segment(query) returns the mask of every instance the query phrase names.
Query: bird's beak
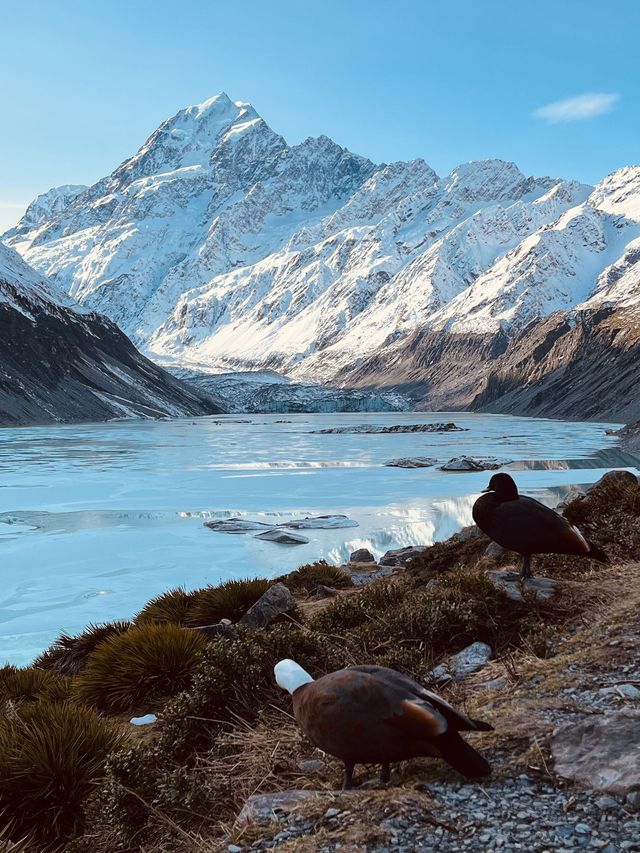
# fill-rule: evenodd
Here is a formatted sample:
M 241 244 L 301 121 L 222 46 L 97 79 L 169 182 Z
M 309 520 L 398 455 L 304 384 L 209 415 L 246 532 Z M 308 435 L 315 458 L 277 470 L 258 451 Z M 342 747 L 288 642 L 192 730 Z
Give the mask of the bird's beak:
M 482 489 L 482 493 L 487 493 L 493 491 L 490 487 L 488 487 L 483 490 Z

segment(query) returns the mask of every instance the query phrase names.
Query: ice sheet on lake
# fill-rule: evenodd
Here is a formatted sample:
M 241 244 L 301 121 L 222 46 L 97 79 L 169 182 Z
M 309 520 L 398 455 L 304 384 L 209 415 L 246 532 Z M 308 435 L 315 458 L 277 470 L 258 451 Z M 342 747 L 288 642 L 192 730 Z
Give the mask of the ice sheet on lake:
M 570 485 L 594 482 L 610 467 L 631 467 L 636 461 L 620 453 L 604 430 L 612 424 L 568 424 L 557 421 L 458 413 L 287 416 L 290 423 L 278 424 L 279 417 L 260 415 L 242 424 L 226 418 L 11 429 L 0 430 L 0 660 L 26 664 L 62 631 L 78 632 L 89 623 L 130 617 L 153 595 L 178 585 L 193 588 L 233 577 L 278 576 L 288 569 L 322 558 L 339 564 L 357 547 L 368 547 L 377 557 L 388 549 L 441 540 L 471 521 L 471 505 L 490 475 L 482 472 L 457 477 L 432 469 L 399 470 L 383 466 L 393 456 L 431 456 L 444 461 L 454 456 L 509 456 L 520 490 L 555 505 Z M 238 517 L 251 518 L 274 527 L 295 519 L 343 513 L 359 527 L 304 530 L 308 543 L 289 549 L 250 536 L 214 536 L 202 521 Z M 467 432 L 315 435 L 309 430 L 362 424 L 364 420 L 375 426 L 456 420 Z

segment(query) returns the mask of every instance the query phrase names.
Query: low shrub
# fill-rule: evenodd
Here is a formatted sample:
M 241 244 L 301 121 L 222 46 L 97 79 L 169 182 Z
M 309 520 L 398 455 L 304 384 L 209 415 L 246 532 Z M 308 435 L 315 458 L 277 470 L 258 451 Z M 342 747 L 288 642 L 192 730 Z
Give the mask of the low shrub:
M 435 543 L 411 559 L 407 565 L 407 573 L 415 585 L 419 585 L 446 572 L 459 568 L 471 568 L 480 560 L 491 540 L 484 534 L 479 532 L 465 537 L 455 535 L 444 541 Z
M 182 690 L 189 684 L 207 643 L 203 635 L 198 632 L 169 624 L 161 625 L 146 624 L 133 627 L 123 634 L 112 636 L 100 645 L 91 655 L 86 666 L 75 682 L 75 694 L 82 701 L 110 711 L 139 710 L 162 698 L 174 695 Z
M 342 645 L 287 623 L 281 623 L 267 630 L 254 631 L 238 628 L 233 642 L 217 639 L 209 642 L 189 688 L 166 705 L 163 712 L 159 747 L 171 760 L 182 761 L 189 756 L 210 746 L 222 726 L 239 718 L 251 720 L 270 703 L 290 710 L 289 696 L 276 685 L 273 673 L 274 664 L 284 658 L 294 658 L 315 677 L 353 662 Z
M 188 616 L 188 624 L 195 626 L 204 626 L 214 624 L 225 618 L 234 622 L 241 618 L 244 614 L 269 588 L 273 583 L 268 580 L 256 578 L 257 579 L 229 580 L 217 586 L 210 586 L 199 591 Z
M 340 568 L 329 564 L 323 560 L 304 565 L 277 579 L 282 582 L 293 592 L 304 592 L 311 593 L 320 585 L 341 589 L 353 586 L 353 582 L 349 574 Z
M 116 621 L 99 625 L 89 625 L 85 631 L 75 637 L 62 633 L 53 644 L 34 661 L 34 666 L 43 669 L 52 669 L 69 676 L 75 676 L 84 668 L 90 655 L 108 638 L 125 633 L 130 627 L 131 623 L 127 621 Z
M 96 779 L 102 775 L 107 754 L 121 745 L 121 737 L 110 724 L 90 709 L 65 703 L 55 703 L 43 699 L 39 703 L 23 705 L 16 714 L 0 718 L 0 811 L 17 838 L 29 832 L 47 846 L 53 847 L 81 830 L 83 821 L 83 803 Z
M 173 624 L 182 626 L 189 624 L 189 616 L 202 591 L 198 590 L 188 592 L 182 586 L 163 593 L 151 599 L 134 619 L 135 625 L 146 624 Z

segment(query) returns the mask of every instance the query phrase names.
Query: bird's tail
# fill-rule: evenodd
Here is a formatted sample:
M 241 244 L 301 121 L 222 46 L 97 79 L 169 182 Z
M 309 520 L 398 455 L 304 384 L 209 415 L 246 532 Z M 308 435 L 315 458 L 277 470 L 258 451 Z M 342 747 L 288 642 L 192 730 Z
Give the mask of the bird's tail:
M 474 778 L 491 775 L 491 767 L 487 760 L 482 756 L 462 738 L 458 732 L 449 731 L 436 740 L 437 746 L 443 759 L 458 772 L 468 778 Z
M 610 564 L 610 559 L 608 555 L 601 549 L 590 540 L 586 539 L 589 546 L 589 550 L 588 557 L 602 563 L 606 564 Z

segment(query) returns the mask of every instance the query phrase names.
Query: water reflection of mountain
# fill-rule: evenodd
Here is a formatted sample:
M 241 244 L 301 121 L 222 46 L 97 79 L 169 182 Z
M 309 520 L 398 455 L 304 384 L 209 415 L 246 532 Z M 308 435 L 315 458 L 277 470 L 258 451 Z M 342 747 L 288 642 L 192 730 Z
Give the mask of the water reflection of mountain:
M 522 460 L 510 463 L 507 468 L 512 471 L 535 470 L 582 470 L 598 468 L 617 468 L 638 467 L 640 463 L 640 458 L 616 447 L 601 449 L 589 457 L 559 460 Z

